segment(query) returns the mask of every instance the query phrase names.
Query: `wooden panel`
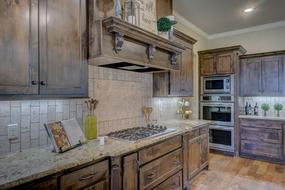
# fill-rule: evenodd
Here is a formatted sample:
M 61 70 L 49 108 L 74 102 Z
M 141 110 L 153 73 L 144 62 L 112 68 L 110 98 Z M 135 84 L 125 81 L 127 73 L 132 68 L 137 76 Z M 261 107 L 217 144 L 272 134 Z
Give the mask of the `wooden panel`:
M 168 96 L 169 94 L 169 85 L 170 87 L 169 78 L 169 73 L 154 73 L 153 76 L 153 96 L 155 97 L 159 97 Z
M 193 130 L 188 133 L 189 139 L 190 140 L 199 136 L 200 132 L 200 130 L 198 129 L 194 129 L 196 130 Z
M 122 188 L 122 167 L 121 165 L 122 161 L 121 157 L 111 157 L 111 190 L 121 190 Z
M 284 122 L 280 121 L 265 120 L 261 120 L 257 119 L 258 120 L 252 119 L 240 119 L 240 124 L 241 126 L 257 128 L 273 129 L 277 129 L 282 130 L 282 128 L 284 124 Z
M 172 0 L 156 0 L 157 15 L 157 19 L 158 19 L 165 16 L 173 15 L 173 4 Z
M 259 58 L 254 58 L 252 59 L 245 59 L 241 60 L 240 67 L 240 95 L 243 96 L 257 96 L 262 94 L 261 73 L 261 59 Z
M 200 157 L 201 152 L 200 143 L 200 138 L 196 138 L 192 140 L 189 140 L 188 143 L 188 161 L 187 159 L 188 165 L 188 180 L 190 181 L 200 170 L 201 161 L 200 160 L 201 155 Z
M 217 74 L 230 74 L 234 73 L 234 54 L 233 52 L 230 52 L 226 53 L 221 53 L 217 54 L 216 60 L 217 58 L 216 66 L 216 70 Z
M 199 130 L 199 134 L 201 135 L 205 134 L 209 134 L 209 127 L 207 126 L 203 126 L 205 127 L 201 127 Z
M 181 190 L 183 189 L 182 178 L 182 172 L 179 172 L 162 183 L 155 188 L 153 189 L 156 190 Z
M 241 139 L 246 140 L 257 142 L 267 143 L 278 144 L 282 145 L 282 130 L 273 129 L 261 128 L 257 128 L 247 127 L 241 126 L 240 130 L 241 134 Z
M 141 164 L 144 164 L 159 157 L 168 153 L 181 147 L 182 140 L 181 136 L 177 136 L 170 139 L 164 141 L 160 143 L 144 149 L 140 151 L 139 152 L 139 160 Z
M 282 77 L 285 73 L 284 72 L 284 68 L 280 57 L 278 56 L 271 56 L 267 57 L 263 57 L 262 60 L 262 95 L 265 96 L 272 96 L 281 95 L 282 91 L 281 86 L 283 84 Z
M 30 183 L 26 185 L 22 185 L 18 187 L 11 188 L 10 190 L 48 190 L 46 189 L 51 190 L 57 190 L 57 179 L 58 178 L 54 177 L 53 178 L 45 180 L 35 181 Z
M 107 160 L 84 168 L 79 170 L 62 176 L 60 180 L 61 184 L 61 189 L 77 190 L 82 188 L 87 187 L 99 181 L 108 179 L 109 175 L 108 162 Z
M 102 181 L 101 181 L 95 184 L 85 188 L 82 190 L 107 190 L 109 189 L 109 185 L 108 180 L 104 180 Z
M 211 75 L 216 74 L 215 61 L 215 56 L 211 54 L 207 54 L 209 55 L 202 55 L 200 58 L 200 74 L 203 75 Z
M 201 150 L 200 148 L 201 153 L 200 151 L 201 156 L 200 161 L 201 161 L 200 165 L 201 163 L 201 168 L 203 168 L 208 165 L 209 155 L 209 135 L 207 134 L 205 134 L 200 137 L 201 139 Z
M 278 159 L 282 159 L 282 146 L 277 144 L 266 143 L 256 142 L 245 140 L 241 140 L 241 154 L 250 155 L 263 158 L 264 157 Z
M 142 190 L 155 188 L 154 187 L 168 178 L 175 173 L 182 169 L 182 151 L 183 150 L 179 149 L 166 155 L 154 161 L 147 164 L 140 169 L 140 189 Z
M 22 0 L 20 1 L 16 0 L 2 1 L 0 3 L 0 77 L 0 95 L 31 94 L 38 94 L 38 84 L 37 86 L 38 78 L 38 0 Z M 33 80 L 35 85 L 31 85 Z
M 40 41 L 40 59 L 41 65 L 40 72 L 41 80 L 40 93 L 46 95 L 67 95 L 77 97 L 88 95 L 88 69 L 86 51 L 87 44 L 86 15 L 87 10 L 86 5 L 86 1 L 82 0 L 42 0 L 40 3 Z
M 138 158 L 137 153 L 135 153 L 124 157 L 123 160 L 123 190 L 137 190 L 138 188 Z

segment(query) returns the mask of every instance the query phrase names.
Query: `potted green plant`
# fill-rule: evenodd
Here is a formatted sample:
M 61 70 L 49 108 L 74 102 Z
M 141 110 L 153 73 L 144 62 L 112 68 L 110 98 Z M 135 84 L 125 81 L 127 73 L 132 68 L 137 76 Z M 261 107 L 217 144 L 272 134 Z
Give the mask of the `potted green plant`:
M 265 103 L 261 105 L 261 108 L 264 112 L 264 116 L 267 116 L 267 112 L 270 108 L 269 104 L 265 104 Z
M 169 39 L 169 32 L 171 29 L 171 28 L 175 23 L 170 20 L 170 19 L 166 17 L 161 17 L 163 18 L 160 18 L 157 22 L 158 35 L 167 39 Z
M 283 105 L 279 103 L 276 103 L 274 106 L 274 108 L 277 112 L 277 117 L 280 117 L 280 111 L 283 110 Z

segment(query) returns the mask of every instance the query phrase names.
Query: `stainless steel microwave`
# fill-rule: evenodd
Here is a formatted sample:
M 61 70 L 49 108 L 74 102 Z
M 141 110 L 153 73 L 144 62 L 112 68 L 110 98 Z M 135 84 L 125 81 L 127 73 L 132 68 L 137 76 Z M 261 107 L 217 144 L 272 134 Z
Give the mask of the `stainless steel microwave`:
M 212 93 L 219 94 L 233 94 L 234 88 L 234 75 L 230 75 L 228 76 L 224 76 L 206 77 L 201 77 L 201 90 L 202 94 L 214 94 Z

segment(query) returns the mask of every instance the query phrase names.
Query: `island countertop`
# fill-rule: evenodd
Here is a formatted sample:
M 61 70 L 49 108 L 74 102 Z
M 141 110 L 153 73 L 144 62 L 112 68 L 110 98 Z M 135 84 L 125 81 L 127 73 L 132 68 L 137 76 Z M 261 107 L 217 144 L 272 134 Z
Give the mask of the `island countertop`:
M 51 152 L 51 147 L 29 149 L 22 152 L 7 155 L 0 157 L 0 189 L 5 189 L 17 186 L 38 179 L 61 172 L 68 169 L 94 161 L 110 157 L 120 156 L 139 149 L 175 136 L 180 135 L 210 123 L 208 121 L 200 120 L 170 120 L 159 123 L 165 125 L 169 128 L 175 128 L 175 131 L 160 136 L 149 138 L 133 143 L 117 140 L 106 137 L 104 145 L 100 145 L 99 140 L 92 140 L 82 146 L 61 154 Z

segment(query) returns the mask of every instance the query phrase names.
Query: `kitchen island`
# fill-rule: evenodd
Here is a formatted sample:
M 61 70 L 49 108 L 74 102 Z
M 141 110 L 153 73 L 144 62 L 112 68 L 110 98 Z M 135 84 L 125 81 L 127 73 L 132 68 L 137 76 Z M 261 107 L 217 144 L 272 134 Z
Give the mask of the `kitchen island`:
M 52 153 L 50 147 L 31 149 L 22 152 L 0 157 L 0 189 L 61 189 L 80 189 L 84 188 L 107 189 L 132 189 L 132 187 L 138 187 L 141 189 L 163 188 L 177 185 L 177 189 L 188 188 L 188 184 L 195 175 L 208 166 L 208 122 L 200 120 L 183 121 L 179 120 L 166 121 L 161 123 L 169 128 L 175 128 L 176 130 L 170 133 L 133 143 L 113 139 L 106 137 L 104 145 L 100 145 L 98 140 L 90 141 L 82 146 L 61 154 Z M 165 165 L 164 170 L 159 169 Z M 152 170 L 152 168 L 157 168 L 157 170 Z M 137 175 L 140 174 L 140 179 Z

